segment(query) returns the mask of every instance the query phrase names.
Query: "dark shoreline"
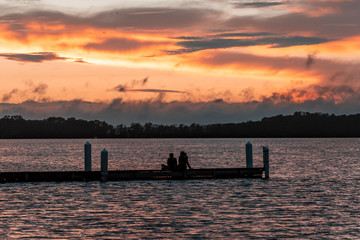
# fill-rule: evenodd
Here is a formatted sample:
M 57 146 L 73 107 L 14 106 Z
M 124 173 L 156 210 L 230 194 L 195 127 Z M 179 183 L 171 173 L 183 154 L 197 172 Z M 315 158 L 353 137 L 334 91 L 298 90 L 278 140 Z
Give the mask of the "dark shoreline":
M 19 116 L 6 116 L 0 119 L 0 139 L 46 139 L 113 138 L 355 138 L 360 137 L 360 114 L 348 115 L 341 115 L 339 116 L 321 113 L 296 112 L 292 115 L 281 115 L 263 118 L 259 121 L 251 121 L 240 123 L 228 123 L 201 125 L 197 124 L 185 125 L 181 124 L 177 125 L 167 125 L 147 123 L 143 125 L 138 123 L 132 123 L 129 127 L 121 124 L 114 127 L 106 122 L 97 120 L 89 121 L 72 118 L 65 119 L 60 117 L 52 117 L 42 120 L 26 120 Z

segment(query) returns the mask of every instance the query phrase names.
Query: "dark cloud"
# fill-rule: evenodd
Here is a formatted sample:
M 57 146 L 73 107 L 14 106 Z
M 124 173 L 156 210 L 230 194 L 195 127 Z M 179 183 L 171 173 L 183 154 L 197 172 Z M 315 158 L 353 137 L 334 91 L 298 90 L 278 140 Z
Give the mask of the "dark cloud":
M 125 92 L 145 92 L 162 93 L 184 93 L 186 92 L 174 90 L 157 89 L 126 89 Z
M 134 50 L 146 47 L 153 45 L 158 45 L 159 43 L 154 42 L 150 42 L 138 41 L 133 39 L 121 38 L 110 38 L 112 39 L 108 39 L 103 42 L 99 43 L 90 43 L 85 45 L 84 48 L 87 49 L 97 50 L 104 51 L 115 52 L 113 51 L 121 52 L 125 52 Z
M 41 62 L 48 61 L 61 60 L 65 60 L 69 59 L 64 57 L 60 57 L 56 54 L 51 52 L 37 52 L 35 53 L 27 53 L 29 54 L 22 53 L 24 54 L 18 53 L 0 53 L 0 56 L 5 58 L 9 60 L 17 61 L 22 62 Z
M 19 92 L 19 91 L 18 89 L 14 89 L 10 91 L 10 92 L 3 95 L 2 100 L 4 102 L 6 102 L 11 99 L 13 95 Z
M 249 88 L 243 89 L 239 95 L 242 97 L 243 97 L 245 103 L 246 102 L 250 102 L 254 101 L 255 97 L 254 96 L 254 89 L 250 87 Z
M 315 37 L 314 37 L 292 36 L 294 37 L 274 38 L 266 38 L 258 39 L 257 41 L 258 45 L 265 45 L 269 44 L 274 45 L 271 47 L 279 47 L 279 48 L 283 47 L 287 47 L 303 45 L 312 45 L 329 42 L 332 39 L 329 39 Z
M 184 93 L 186 92 L 174 90 L 160 89 L 151 89 L 139 88 L 137 89 L 133 87 L 140 86 L 144 86 L 148 83 L 149 79 L 149 77 L 145 77 L 144 79 L 136 80 L 132 80 L 131 83 L 131 87 L 128 87 L 128 83 L 118 85 L 111 90 L 114 90 L 120 92 L 143 92 L 164 94 L 167 93 Z M 163 94 L 162 97 L 164 96 Z
M 329 97 L 331 101 L 333 101 L 338 100 L 333 98 L 339 97 L 343 98 L 349 96 L 351 96 L 359 91 L 360 90 L 353 87 L 354 86 L 346 85 L 326 85 L 328 86 L 315 85 L 313 87 L 317 94 L 319 94 L 320 97 L 323 96 Z
M 265 36 L 274 35 L 273 33 L 267 32 L 256 32 L 252 33 L 248 32 L 237 32 L 233 33 L 225 33 L 214 35 L 217 37 L 252 37 Z
M 7 21 L 10 25 L 10 29 L 17 31 L 26 30 L 24 23 L 31 21 L 45 22 L 50 25 L 54 25 L 63 24 L 69 26 L 85 26 L 115 29 L 120 28 L 129 29 L 133 28 L 140 29 L 147 29 L 151 30 L 158 29 L 171 29 L 195 27 L 199 24 L 202 24 L 215 18 L 221 14 L 221 12 L 205 9 L 194 8 L 184 9 L 162 8 L 126 8 L 122 9 L 116 9 L 109 11 L 100 12 L 90 16 L 86 16 L 82 17 L 78 16 L 65 14 L 60 12 L 52 11 L 36 11 L 19 14 L 11 14 L 0 17 L 0 21 Z
M 48 85 L 43 83 L 40 83 L 40 84 L 34 87 L 33 92 L 33 93 L 37 93 L 37 94 L 41 95 L 45 94 L 48 87 Z
M 147 29 L 171 29 L 193 27 L 200 23 L 210 20 L 214 17 L 218 16 L 220 12 L 204 9 L 183 9 L 161 8 L 134 8 L 130 9 L 121 9 L 100 13 L 89 18 L 86 20 L 96 25 L 100 25 L 103 27 L 131 27 Z
M 127 88 L 128 88 L 126 84 L 120 84 L 116 86 L 116 88 L 115 86 L 113 90 L 115 90 L 121 92 L 125 92 Z
M 132 89 L 133 88 L 139 86 L 145 86 L 148 82 L 149 81 L 149 77 L 145 77 L 145 78 L 137 80 L 136 79 L 131 81 L 131 84 L 127 83 L 118 85 L 111 90 L 113 90 L 121 92 L 125 92 L 129 90 L 128 84 L 129 86 L 130 84 Z
M 219 38 L 207 40 L 203 40 L 183 41 L 177 43 L 177 45 L 185 48 L 178 53 L 187 52 L 192 52 L 209 49 L 229 48 L 234 47 L 242 47 L 262 45 L 270 45 L 275 48 L 289 47 L 293 46 L 304 45 L 311 45 L 323 43 L 331 41 L 328 39 L 313 37 L 294 36 L 292 37 L 281 37 L 266 38 L 244 39 L 237 39 Z
M 19 96 L 24 97 L 24 96 L 31 97 L 31 99 L 43 100 L 45 99 L 44 96 L 45 95 L 48 88 L 48 85 L 43 83 L 38 83 L 40 84 L 35 85 L 31 82 L 30 82 L 26 85 L 29 85 L 24 89 L 17 89 L 19 88 L 14 89 L 7 93 L 2 96 L 2 102 L 7 102 L 12 99 L 15 95 Z
M 149 77 L 145 77 L 144 79 L 136 80 L 132 80 L 131 85 L 132 87 L 139 86 L 144 86 L 148 83 L 149 79 Z
M 230 37 L 262 37 L 267 36 L 276 35 L 276 34 L 268 32 L 226 32 L 222 33 L 213 35 L 206 35 L 201 37 L 191 36 L 185 36 L 175 37 L 171 37 L 172 39 L 187 40 L 201 40 L 214 38 L 219 37 L 217 38 Z
M 76 58 L 75 57 L 74 62 L 79 63 L 89 63 L 87 62 L 82 58 Z
M 308 57 L 305 64 L 306 64 L 307 69 L 310 69 L 311 65 L 313 65 L 315 60 L 315 56 L 312 54 L 308 54 Z
M 284 4 L 283 2 L 248 2 L 246 3 L 234 3 L 233 5 L 236 7 L 240 8 L 247 7 L 258 8 L 269 7 L 276 6 Z
M 175 90 L 157 89 L 133 89 L 129 88 L 125 85 L 120 84 L 113 89 L 119 92 L 140 92 L 157 93 L 186 93 L 184 92 Z
M 203 39 L 203 37 L 199 37 L 189 36 L 181 36 L 179 37 L 172 37 L 172 39 L 187 40 L 198 40 Z

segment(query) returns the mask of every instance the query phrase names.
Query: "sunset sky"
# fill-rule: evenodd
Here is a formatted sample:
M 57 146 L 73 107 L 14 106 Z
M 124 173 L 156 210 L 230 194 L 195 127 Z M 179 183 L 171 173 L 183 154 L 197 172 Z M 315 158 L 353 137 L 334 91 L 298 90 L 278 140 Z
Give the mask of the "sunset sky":
M 262 1 L 240 0 L 225 1 L 207 0 L 200 1 L 108 0 L 61 0 L 0 0 L 0 116 L 19 114 L 27 118 L 33 119 L 57 116 L 104 120 L 113 124 L 150 121 L 156 123 L 193 123 L 240 122 L 278 114 L 291 114 L 295 111 L 323 112 L 339 114 L 360 113 L 360 0 L 280 0 Z

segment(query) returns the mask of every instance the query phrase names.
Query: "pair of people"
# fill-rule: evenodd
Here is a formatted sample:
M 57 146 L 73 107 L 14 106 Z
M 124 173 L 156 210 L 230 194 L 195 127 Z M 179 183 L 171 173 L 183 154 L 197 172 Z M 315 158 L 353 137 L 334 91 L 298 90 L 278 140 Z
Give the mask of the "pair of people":
M 170 152 L 169 157 L 167 160 L 167 165 L 162 165 L 162 169 L 164 170 L 177 171 L 185 171 L 187 167 L 190 169 L 191 169 L 191 167 L 189 163 L 187 154 L 183 151 L 180 152 L 179 161 L 177 165 L 177 159 L 175 158 L 173 153 L 171 153 Z

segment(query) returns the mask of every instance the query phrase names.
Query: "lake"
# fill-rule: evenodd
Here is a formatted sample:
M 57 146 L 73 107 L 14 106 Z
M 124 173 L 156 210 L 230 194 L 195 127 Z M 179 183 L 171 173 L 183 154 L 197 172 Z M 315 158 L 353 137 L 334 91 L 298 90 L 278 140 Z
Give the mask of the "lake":
M 84 170 L 83 154 L 84 143 L 89 140 L 92 144 L 93 170 L 100 170 L 100 152 L 105 147 L 109 153 L 109 170 L 136 169 L 159 169 L 161 164 L 166 162 L 169 153 L 174 151 L 176 158 L 182 150 L 187 152 L 191 166 L 195 168 L 228 167 L 245 167 L 245 145 L 248 140 L 253 143 L 254 166 L 262 166 L 262 146 L 268 146 L 270 150 L 270 179 L 165 180 L 161 181 L 90 182 L 42 183 L 12 183 L 0 184 L 0 239 L 42 238 L 47 239 L 360 239 L 360 139 L 329 139 L 57 139 L 35 140 L 0 140 L 0 171 L 53 171 Z

